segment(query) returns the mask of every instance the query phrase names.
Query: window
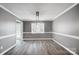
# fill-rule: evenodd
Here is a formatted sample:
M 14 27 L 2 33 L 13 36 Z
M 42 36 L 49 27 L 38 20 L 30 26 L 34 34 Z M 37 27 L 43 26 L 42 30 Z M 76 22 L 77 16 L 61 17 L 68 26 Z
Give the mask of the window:
M 44 23 L 31 23 L 31 32 L 34 33 L 44 33 Z

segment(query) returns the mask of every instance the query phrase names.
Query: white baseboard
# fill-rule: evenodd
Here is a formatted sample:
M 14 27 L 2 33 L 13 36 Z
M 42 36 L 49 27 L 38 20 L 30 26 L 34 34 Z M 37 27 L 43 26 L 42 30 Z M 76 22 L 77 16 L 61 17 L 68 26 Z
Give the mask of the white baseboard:
M 25 38 L 22 40 L 52 40 L 52 38 Z
M 1 53 L 0 54 L 1 55 L 5 54 L 7 52 L 16 46 L 16 44 L 15 44 L 9 48 Z
M 77 54 L 69 49 L 69 48 L 66 47 L 57 41 L 53 39 L 52 40 L 65 49 L 69 52 L 74 55 L 79 55 Z
M 42 34 L 49 33 L 53 33 L 51 32 L 50 32 L 38 33 L 27 32 L 23 32 L 23 34 L 27 33 L 28 34 Z

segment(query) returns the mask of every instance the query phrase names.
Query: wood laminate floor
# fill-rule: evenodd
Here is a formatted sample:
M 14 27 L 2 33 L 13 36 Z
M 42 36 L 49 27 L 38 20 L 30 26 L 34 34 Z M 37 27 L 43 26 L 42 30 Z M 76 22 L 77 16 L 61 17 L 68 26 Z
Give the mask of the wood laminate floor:
M 56 43 L 54 41 L 50 40 L 25 40 L 27 41 L 16 40 L 16 47 L 15 47 L 6 53 L 4 54 L 7 55 L 71 55 L 71 53 L 70 53 Z

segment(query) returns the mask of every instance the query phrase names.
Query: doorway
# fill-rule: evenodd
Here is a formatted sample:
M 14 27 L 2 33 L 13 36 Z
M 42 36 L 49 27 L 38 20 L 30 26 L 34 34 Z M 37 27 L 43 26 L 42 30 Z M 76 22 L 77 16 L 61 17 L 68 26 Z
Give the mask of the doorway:
M 17 39 L 21 39 L 22 41 L 23 37 L 23 27 L 22 29 L 23 25 L 22 27 L 22 21 L 17 20 L 16 23 L 16 37 Z

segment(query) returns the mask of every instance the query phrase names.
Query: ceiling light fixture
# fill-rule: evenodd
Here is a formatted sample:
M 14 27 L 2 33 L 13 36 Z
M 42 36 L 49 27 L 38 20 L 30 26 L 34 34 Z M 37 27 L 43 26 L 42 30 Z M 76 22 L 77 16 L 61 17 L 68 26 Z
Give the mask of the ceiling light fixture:
M 39 11 L 36 11 L 36 21 L 40 20 L 39 19 Z

